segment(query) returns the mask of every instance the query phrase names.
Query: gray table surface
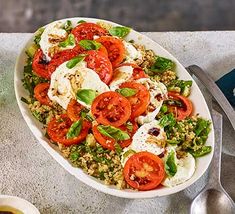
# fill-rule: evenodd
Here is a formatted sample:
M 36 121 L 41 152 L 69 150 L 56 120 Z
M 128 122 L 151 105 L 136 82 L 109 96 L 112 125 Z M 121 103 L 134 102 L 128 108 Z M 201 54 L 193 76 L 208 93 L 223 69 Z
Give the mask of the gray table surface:
M 21 115 L 16 102 L 13 85 L 13 77 L 15 60 L 21 49 L 25 41 L 29 38 L 31 34 L 0 34 L 0 194 L 6 194 L 18 196 L 30 201 L 39 209 L 42 214 L 89 213 L 187 213 L 191 201 L 204 186 L 207 178 L 207 173 L 194 184 L 185 190 L 169 196 L 159 198 L 131 200 L 114 197 L 97 191 L 79 181 L 60 166 L 46 151 L 36 140 L 24 121 Z M 216 80 L 224 74 L 235 67 L 235 31 L 226 32 L 223 31 L 219 32 L 190 32 L 144 33 L 160 44 L 175 56 L 185 66 L 192 64 L 200 65 L 204 69 Z M 222 184 L 235 201 L 235 186 L 234 182 L 235 176 L 235 133 L 225 116 L 224 118 L 222 168 Z M 200 85 L 204 93 L 210 102 L 207 91 Z

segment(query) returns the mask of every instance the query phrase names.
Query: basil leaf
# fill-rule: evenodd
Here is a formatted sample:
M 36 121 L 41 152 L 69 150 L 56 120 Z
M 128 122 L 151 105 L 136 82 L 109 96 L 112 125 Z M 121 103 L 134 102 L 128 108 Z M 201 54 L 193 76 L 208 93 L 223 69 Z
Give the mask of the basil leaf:
M 122 26 L 115 26 L 117 27 L 112 27 L 109 31 L 109 33 L 113 36 L 121 37 L 121 38 L 125 37 L 128 33 L 129 34 L 131 28 Z
M 73 58 L 66 63 L 66 67 L 70 69 L 77 65 L 77 64 L 85 59 L 86 55 L 82 54 L 79 55 Z
M 122 150 L 121 146 L 117 143 L 114 144 L 114 145 L 116 153 L 119 155 L 121 154 L 123 150 Z
M 73 29 L 72 24 L 73 23 L 69 20 L 67 20 L 63 27 L 63 29 L 67 31 L 68 32 L 69 32 Z
M 136 153 L 134 150 L 130 149 L 126 151 L 123 155 L 123 159 L 127 158 L 129 155 L 132 155 Z
M 36 45 L 40 46 L 39 43 L 41 39 L 41 36 L 45 29 L 46 28 L 39 28 L 36 32 L 36 34 L 34 38 L 34 41 Z
M 177 170 L 177 166 L 175 160 L 175 152 L 173 151 L 171 151 L 167 157 L 166 161 L 165 162 L 165 169 L 166 173 L 170 176 L 174 176 L 176 174 Z
M 172 113 L 165 115 L 160 119 L 159 124 L 159 125 L 163 127 L 170 126 L 174 126 L 176 122 L 176 121 Z
M 125 97 L 129 97 L 134 95 L 138 92 L 137 91 L 136 89 L 128 88 L 120 88 L 122 89 L 117 89 L 116 91 L 121 94 L 121 95 Z
M 101 43 L 91 40 L 80 40 L 79 43 L 79 45 L 85 49 L 86 50 L 97 50 L 101 47 Z
M 77 91 L 76 98 L 81 101 L 88 105 L 91 105 L 93 101 L 97 95 L 96 91 L 95 91 L 91 89 L 81 89 Z
M 168 70 L 174 69 L 173 68 L 174 64 L 173 61 L 172 61 L 169 59 L 162 57 L 158 57 L 156 58 L 154 63 L 150 69 L 152 71 L 162 73 Z
M 129 121 L 125 124 L 127 129 L 131 132 L 133 131 L 133 124 Z
M 82 20 L 81 20 L 77 22 L 77 24 L 86 23 L 86 21 Z
M 118 141 L 125 140 L 131 139 L 130 138 L 130 136 L 125 132 L 120 129 L 117 128 L 112 126 L 98 125 L 97 128 L 99 132 L 105 136 L 109 137 Z
M 81 119 L 77 121 L 72 124 L 68 131 L 66 135 L 67 139 L 69 139 L 77 137 L 80 133 L 82 129 L 82 119 Z
M 59 47 L 64 47 L 71 46 L 75 45 L 75 38 L 73 34 L 69 34 L 66 40 L 64 41 L 59 43 Z

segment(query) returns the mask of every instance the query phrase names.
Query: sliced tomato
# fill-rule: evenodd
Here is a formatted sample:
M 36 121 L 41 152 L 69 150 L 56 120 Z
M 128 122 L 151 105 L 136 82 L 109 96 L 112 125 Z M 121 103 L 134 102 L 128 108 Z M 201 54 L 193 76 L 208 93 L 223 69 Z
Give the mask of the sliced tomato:
M 108 57 L 108 52 L 106 48 L 102 45 L 101 46 L 98 50 L 102 52 L 102 53 Z
M 131 119 L 133 119 L 139 116 L 145 112 L 146 111 L 150 101 L 150 95 L 146 87 L 143 85 L 139 83 L 133 82 L 125 82 L 118 87 L 121 88 L 129 88 L 133 89 L 137 91 L 135 95 L 126 98 L 129 100 L 129 101 L 131 105 L 131 111 L 132 111 L 131 115 Z
M 110 150 L 115 150 L 114 143 L 115 145 L 115 140 L 106 136 L 102 135 L 99 131 L 97 127 L 99 125 L 93 125 L 92 127 L 92 131 L 96 140 L 99 141 L 97 142 L 103 146 L 101 147 L 103 147 Z
M 93 115 L 97 121 L 97 122 L 102 124 L 105 125 L 111 125 L 117 127 L 118 127 L 125 123 L 129 118 L 131 114 L 131 106 L 128 100 L 124 97 L 119 94 L 119 93 L 111 91 L 109 91 L 103 93 L 96 97 L 92 104 L 91 109 Z
M 132 63 L 123 63 L 117 67 L 126 66 L 132 66 L 133 68 L 133 73 L 132 75 L 134 80 L 137 80 L 141 78 L 148 78 L 149 76 L 145 73 L 141 67 L 136 64 Z
M 82 53 L 83 50 L 81 48 L 77 47 L 76 47 L 73 49 L 64 50 L 55 54 L 51 60 L 48 66 L 48 73 L 50 77 L 51 75 L 54 71 L 55 71 L 58 66 L 67 61 L 73 58 L 81 53 Z
M 178 105 L 170 106 L 169 106 L 170 111 L 173 112 L 178 120 L 182 120 L 191 115 L 192 111 L 193 111 L 193 107 L 192 103 L 188 98 L 178 94 L 179 93 L 172 92 L 168 92 L 168 98 L 173 100 L 180 101 L 180 102 L 182 105 L 182 107 L 176 106 Z
M 76 121 L 80 119 L 81 118 L 80 113 L 81 115 L 81 110 L 85 107 L 83 106 L 75 100 L 73 99 L 72 98 L 67 107 L 67 114 L 69 118 L 73 121 Z
M 132 155 L 127 161 L 123 169 L 124 177 L 127 183 L 132 187 L 139 190 L 143 190 L 143 191 L 155 189 L 161 183 L 164 178 L 165 174 L 163 161 L 157 156 L 151 153 L 147 152 L 140 152 Z
M 117 67 L 123 61 L 125 57 L 125 48 L 122 41 L 119 39 L 115 37 L 109 36 L 103 36 L 97 39 L 96 40 L 96 41 L 102 43 L 100 44 L 104 45 L 108 52 L 108 56 L 113 66 L 113 67 Z
M 49 62 L 46 61 L 44 57 L 43 51 L 40 49 L 38 49 L 34 56 L 32 64 L 32 68 L 35 73 L 39 76 L 46 79 L 50 79 L 50 75 L 48 71 L 48 66 Z
M 80 42 L 78 41 L 86 39 L 89 40 L 93 40 L 94 36 L 102 36 L 107 35 L 107 31 L 103 28 L 96 24 L 92 23 L 82 23 L 75 27 L 71 32 L 75 37 L 77 42 Z
M 111 150 L 115 150 L 115 140 L 109 137 L 102 135 L 99 131 L 97 127 L 99 125 L 95 125 L 92 127 L 92 131 L 94 135 L 94 136 L 98 142 L 99 143 L 105 148 Z M 130 139 L 126 140 L 119 141 L 117 142 L 123 149 L 131 144 L 133 135 L 134 135 L 138 128 L 138 126 L 136 122 L 132 122 L 132 129 L 128 129 L 128 126 L 126 125 L 125 124 L 119 127 L 122 130 L 128 133 L 130 137 Z
M 58 118 L 54 118 L 48 123 L 47 132 L 52 141 L 63 144 L 63 145 L 68 146 L 75 144 L 81 143 L 86 137 L 88 133 L 90 126 L 85 120 L 83 122 L 82 129 L 80 133 L 77 137 L 69 139 L 66 138 L 66 135 L 69 129 L 73 123 L 70 119 L 67 114 L 63 114 Z
M 91 50 L 86 52 L 88 54 L 85 59 L 85 60 L 87 63 L 87 67 L 93 70 L 98 74 L 100 78 L 104 83 L 108 84 L 112 78 L 113 72 L 112 65 L 109 59 L 104 53 L 100 51 Z
M 50 105 L 50 100 L 47 94 L 48 92 L 48 88 L 49 90 L 50 84 L 48 83 L 41 83 L 37 85 L 36 86 L 34 89 L 34 95 L 35 97 L 41 104 L 50 106 L 51 104 Z

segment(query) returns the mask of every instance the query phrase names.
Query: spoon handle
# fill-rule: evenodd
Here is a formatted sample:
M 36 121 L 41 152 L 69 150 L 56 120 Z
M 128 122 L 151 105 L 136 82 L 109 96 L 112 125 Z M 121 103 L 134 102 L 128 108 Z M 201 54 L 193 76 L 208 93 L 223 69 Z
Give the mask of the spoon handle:
M 212 160 L 210 165 L 209 174 L 209 180 L 207 186 L 211 188 L 214 187 L 214 188 L 221 185 L 220 180 L 221 162 L 222 141 L 222 115 L 216 111 L 214 110 L 212 110 L 212 115 L 214 128 L 215 134 L 215 139 L 214 152 Z
M 235 129 L 235 112 L 233 108 L 223 93 L 215 83 L 213 79 L 203 70 L 198 66 L 196 65 L 192 65 L 186 68 L 189 72 L 190 73 L 195 75 L 204 85 L 209 91 L 221 107 L 227 116 L 231 123 L 234 129 Z

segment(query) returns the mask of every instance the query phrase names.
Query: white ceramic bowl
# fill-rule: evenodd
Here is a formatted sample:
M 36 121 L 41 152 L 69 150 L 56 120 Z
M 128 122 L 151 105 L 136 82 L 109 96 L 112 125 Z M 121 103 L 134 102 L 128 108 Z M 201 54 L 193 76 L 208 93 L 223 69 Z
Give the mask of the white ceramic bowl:
M 0 195 L 0 206 L 9 206 L 14 208 L 17 209 L 25 214 L 40 214 L 40 213 L 36 207 L 34 205 L 27 201 L 21 198 L 13 196 L 4 195 Z
M 26 122 L 30 129 L 41 144 L 55 160 L 69 172 L 81 181 L 94 188 L 105 193 L 120 197 L 129 198 L 149 198 L 159 196 L 169 195 L 180 191 L 188 187 L 199 179 L 204 173 L 208 167 L 212 159 L 213 151 L 211 153 L 196 160 L 196 170 L 193 176 L 187 181 L 177 186 L 171 188 L 165 187 L 149 191 L 118 190 L 113 186 L 109 186 L 105 185 L 100 181 L 84 173 L 81 169 L 73 167 L 69 162 L 60 155 L 58 149 L 54 145 L 50 144 L 48 140 L 44 135 L 42 131 L 42 124 L 33 117 L 27 105 L 20 100 L 21 97 L 27 97 L 28 95 L 27 91 L 23 88 L 21 80 L 23 77 L 23 68 L 27 57 L 25 51 L 27 48 L 33 41 L 34 35 L 32 35 L 31 39 L 26 43 L 17 59 L 15 69 L 14 82 L 16 98 L 21 112 Z M 204 98 L 196 83 L 188 73 L 184 67 L 179 63 L 177 59 L 157 43 L 145 36 L 133 30 L 130 33 L 125 39 L 129 40 L 133 39 L 136 43 L 144 45 L 147 49 L 152 49 L 156 54 L 170 59 L 174 61 L 176 65 L 176 71 L 181 80 L 193 80 L 192 91 L 190 97 L 194 105 L 194 113 L 199 113 L 203 117 L 211 120 L 211 116 Z M 90 22 L 104 21 L 113 25 L 117 25 L 118 24 L 108 21 L 91 18 L 78 17 L 76 18 L 67 18 L 75 24 L 81 19 Z M 214 133 L 213 126 L 207 141 L 207 145 L 214 146 Z

